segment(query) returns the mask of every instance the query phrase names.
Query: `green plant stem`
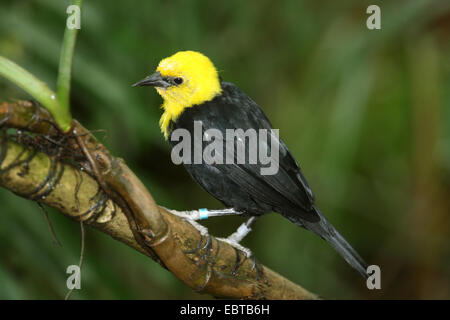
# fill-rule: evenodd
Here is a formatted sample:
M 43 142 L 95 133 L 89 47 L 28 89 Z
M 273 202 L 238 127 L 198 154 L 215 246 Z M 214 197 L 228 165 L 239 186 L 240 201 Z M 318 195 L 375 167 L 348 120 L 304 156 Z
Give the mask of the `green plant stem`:
M 60 57 L 59 68 L 57 83 L 57 98 L 61 110 L 60 111 L 64 118 L 64 120 L 69 121 L 69 126 L 63 128 L 64 132 L 70 128 L 71 119 L 69 98 L 70 100 L 70 88 L 72 65 L 74 52 L 78 30 L 77 28 L 69 29 L 66 25 Z M 73 5 L 77 5 L 81 11 L 82 0 L 73 0 L 72 3 Z
M 70 127 L 71 121 L 67 122 L 63 114 L 61 114 L 58 102 L 56 98 L 56 94 L 43 82 L 27 71 L 7 58 L 0 56 L 0 74 L 23 89 L 28 93 L 48 110 L 49 110 L 56 122 L 60 125 L 62 129 Z

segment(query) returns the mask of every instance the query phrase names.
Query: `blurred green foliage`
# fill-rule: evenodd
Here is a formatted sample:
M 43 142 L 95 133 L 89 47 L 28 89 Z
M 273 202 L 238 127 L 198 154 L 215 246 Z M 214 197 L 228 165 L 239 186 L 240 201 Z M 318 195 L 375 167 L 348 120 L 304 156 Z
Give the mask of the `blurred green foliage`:
M 314 191 L 320 208 L 369 263 L 381 265 L 383 290 L 368 291 L 361 277 L 322 240 L 273 214 L 261 218 L 244 244 L 253 250 L 260 261 L 290 279 L 327 298 L 450 298 L 450 244 L 449 240 L 450 184 L 450 40 L 450 3 L 446 1 L 314 1 L 310 0 L 274 1 L 96 1 L 86 0 L 75 54 L 71 103 L 73 116 L 90 129 L 106 129 L 108 135 L 96 134 L 115 155 L 122 157 L 144 182 L 158 203 L 178 210 L 222 206 L 191 180 L 183 168 L 171 164 L 169 144 L 164 141 L 158 127 L 161 99 L 153 89 L 132 88 L 131 84 L 151 73 L 161 59 L 180 50 L 198 50 L 211 58 L 225 80 L 236 83 L 261 105 L 301 165 Z M 0 188 L 0 299 L 63 298 L 66 292 L 66 266 L 79 263 L 80 227 L 51 209 L 50 216 L 63 247 L 54 245 L 42 214 L 35 204 Z M 195 293 L 151 260 L 100 233 L 88 228 L 81 290 L 71 296 L 75 299 L 140 299 L 210 298 Z M 68 0 L 2 0 L 0 4 L 0 54 L 18 63 L 54 88 Z M 225 236 L 241 223 L 241 218 L 215 218 L 205 223 L 215 235 Z M 381 6 L 382 30 L 366 29 L 366 9 L 371 3 Z M 0 83 L 1 101 L 27 97 L 25 93 L 2 79 Z

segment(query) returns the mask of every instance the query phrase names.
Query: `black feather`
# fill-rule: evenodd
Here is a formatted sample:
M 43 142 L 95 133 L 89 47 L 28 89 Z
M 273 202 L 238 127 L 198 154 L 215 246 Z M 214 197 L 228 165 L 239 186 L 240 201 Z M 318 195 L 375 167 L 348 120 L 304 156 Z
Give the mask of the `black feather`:
M 273 175 L 261 175 L 260 170 L 263 165 L 259 162 L 255 164 L 244 163 L 222 164 L 193 164 L 193 153 L 191 157 L 191 164 L 184 164 L 190 175 L 208 192 L 228 207 L 232 207 L 251 215 L 261 215 L 272 211 L 280 213 L 291 221 L 315 233 L 327 241 L 344 257 L 346 261 L 365 276 L 365 263 L 356 252 L 323 216 L 315 207 L 313 194 L 298 164 L 282 140 L 278 138 L 279 150 L 279 171 Z M 258 129 L 272 130 L 272 126 L 259 106 L 236 86 L 230 83 L 222 82 L 223 92 L 212 100 L 199 105 L 186 108 L 176 121 L 170 124 L 171 130 L 182 128 L 188 130 L 193 137 L 195 121 L 201 121 L 203 130 L 218 129 L 226 140 L 226 129 Z M 239 143 L 246 143 L 235 139 L 233 143 L 235 152 Z M 226 151 L 224 139 L 222 154 L 225 160 Z M 194 150 L 194 140 L 190 146 Z M 209 143 L 205 141 L 203 148 Z M 173 146 L 179 142 L 172 142 Z

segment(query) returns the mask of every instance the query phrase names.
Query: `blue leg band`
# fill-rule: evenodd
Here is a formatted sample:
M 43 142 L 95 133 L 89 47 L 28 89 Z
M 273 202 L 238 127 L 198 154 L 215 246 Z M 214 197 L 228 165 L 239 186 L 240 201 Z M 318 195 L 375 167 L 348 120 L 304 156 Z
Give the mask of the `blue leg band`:
M 203 220 L 208 219 L 208 209 L 204 208 L 202 208 L 198 210 L 200 214 L 200 219 Z

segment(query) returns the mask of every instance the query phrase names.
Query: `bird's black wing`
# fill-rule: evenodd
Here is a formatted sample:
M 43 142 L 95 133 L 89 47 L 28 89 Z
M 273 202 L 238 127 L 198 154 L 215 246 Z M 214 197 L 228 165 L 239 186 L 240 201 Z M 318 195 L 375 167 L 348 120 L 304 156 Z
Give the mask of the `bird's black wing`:
M 317 213 L 313 210 L 314 200 L 312 192 L 297 163 L 282 140 L 277 136 L 273 136 L 279 147 L 279 170 L 273 175 L 261 175 L 262 164 L 237 163 L 236 152 L 240 146 L 246 143 L 245 139 L 234 139 L 234 164 L 218 164 L 202 165 L 201 169 L 196 168 L 196 173 L 194 177 L 207 190 L 214 195 L 204 184 L 197 170 L 207 170 L 208 174 L 214 170 L 239 186 L 239 190 L 234 191 L 247 193 L 250 198 L 265 205 L 283 214 L 298 216 L 308 221 L 313 222 L 319 219 Z M 216 129 L 223 133 L 223 138 L 227 140 L 226 129 L 241 129 L 245 131 L 249 129 L 266 129 L 270 134 L 272 127 L 268 119 L 258 105 L 237 87 L 230 83 L 222 82 L 223 93 L 214 99 L 201 105 L 186 109 L 177 121 L 176 127 L 186 127 L 192 132 L 192 121 L 201 121 L 204 131 L 211 129 Z M 272 153 L 270 137 L 265 144 L 258 139 L 258 148 L 268 149 Z M 224 160 L 226 156 L 225 152 L 231 151 L 225 147 L 226 141 L 224 143 Z

